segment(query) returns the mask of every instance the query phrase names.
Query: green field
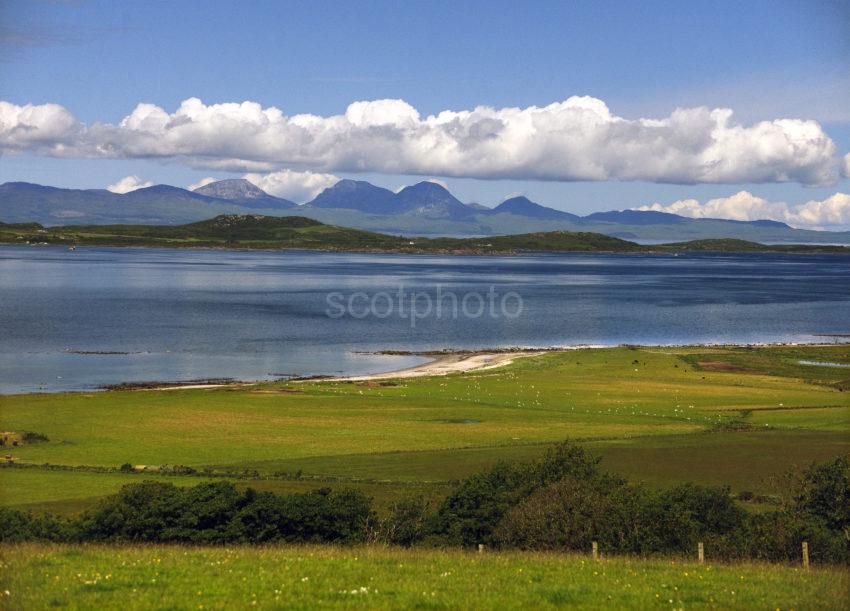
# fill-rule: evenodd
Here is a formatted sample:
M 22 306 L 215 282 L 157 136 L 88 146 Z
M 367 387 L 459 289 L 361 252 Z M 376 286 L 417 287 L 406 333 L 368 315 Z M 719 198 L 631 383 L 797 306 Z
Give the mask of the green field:
M 267 608 L 466 608 L 509 609 L 570 607 L 575 608 L 692 608 L 833 609 L 847 596 L 850 576 L 846 569 L 814 567 L 807 572 L 795 567 L 759 564 L 700 564 L 678 560 L 603 559 L 595 563 L 589 557 L 522 553 L 477 553 L 458 551 L 407 550 L 372 547 L 272 547 L 186 548 L 178 546 L 55 546 L 29 544 L 11 546 L 3 550 L 0 606 L 11 609 L 36 609 L 54 607 L 73 609 L 113 608 L 132 609 L 225 609 L 255 606 Z
M 7 432 L 36 431 L 50 439 L 3 449 L 15 462 L 0 471 L 3 505 L 64 513 L 78 512 L 126 483 L 159 477 L 186 486 L 214 476 L 238 480 L 240 485 L 281 492 L 300 491 L 321 486 L 356 485 L 375 499 L 378 508 L 405 496 L 443 497 L 456 481 L 502 460 L 524 460 L 541 455 L 552 443 L 571 438 L 603 457 L 602 467 L 656 487 L 686 481 L 728 485 L 763 495 L 776 494 L 782 485 L 777 476 L 791 468 L 849 453 L 850 368 L 803 365 L 799 361 L 850 363 L 850 345 L 746 348 L 719 347 L 583 349 L 523 358 L 506 367 L 440 377 L 400 379 L 387 383 L 312 381 L 212 389 L 45 394 L 0 397 L 0 429 Z M 185 465 L 198 471 L 194 476 L 163 475 L 160 465 Z M 148 465 L 145 473 L 118 473 L 119 465 Z M 65 470 L 47 470 L 45 463 Z

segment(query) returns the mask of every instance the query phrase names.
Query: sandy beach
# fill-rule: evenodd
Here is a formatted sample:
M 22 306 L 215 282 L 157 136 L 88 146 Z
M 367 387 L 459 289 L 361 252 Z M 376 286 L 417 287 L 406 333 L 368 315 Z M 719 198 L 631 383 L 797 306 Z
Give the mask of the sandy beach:
M 491 369 L 507 365 L 519 358 L 533 356 L 544 353 L 542 351 L 530 351 L 498 352 L 448 353 L 435 356 L 433 361 L 409 368 L 381 373 L 358 376 L 349 376 L 326 378 L 330 381 L 365 381 L 447 375 L 453 373 L 475 370 Z
M 319 382 L 366 381 L 446 375 L 459 372 L 498 368 L 509 364 L 516 359 L 542 354 L 545 350 L 494 351 L 466 352 L 422 355 L 434 359 L 429 362 L 408 368 L 379 373 L 354 376 L 338 376 L 295 378 L 287 381 L 294 382 Z M 248 387 L 269 382 L 265 381 L 248 382 L 242 381 L 229 381 L 227 382 L 192 382 L 184 384 L 177 382 L 172 383 L 128 385 L 120 390 L 149 391 L 207 389 L 229 387 Z
M 549 352 L 557 352 L 589 348 L 608 348 L 612 346 L 592 345 L 576 345 L 572 346 L 557 346 L 535 349 L 521 349 L 521 348 L 429 353 L 387 352 L 382 354 L 415 355 L 431 358 L 431 361 L 412 367 L 379 373 L 350 376 L 321 376 L 289 379 L 279 381 L 300 382 L 337 382 L 342 381 L 361 382 L 431 376 L 439 376 L 468 371 L 493 369 L 505 366 L 517 359 L 535 356 Z M 178 382 L 158 384 L 154 383 L 140 385 L 136 387 L 130 385 L 123 390 L 173 390 L 206 389 L 228 387 L 248 387 L 269 382 L 267 381 L 239 381 L 217 382 L 196 381 L 183 384 Z M 847 342 L 813 343 L 776 342 L 739 344 L 732 343 L 700 344 L 703 348 L 789 346 L 799 345 L 824 346 Z M 642 346 L 646 348 L 655 348 L 657 353 L 668 354 L 663 348 L 681 348 L 689 345 L 670 344 L 665 346 Z

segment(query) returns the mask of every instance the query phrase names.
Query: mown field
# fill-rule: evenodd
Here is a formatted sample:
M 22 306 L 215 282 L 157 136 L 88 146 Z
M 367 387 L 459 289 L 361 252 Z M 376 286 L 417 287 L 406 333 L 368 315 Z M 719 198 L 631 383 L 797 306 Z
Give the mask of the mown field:
M 405 496 L 443 497 L 456 481 L 502 460 L 523 460 L 540 455 L 553 441 L 576 440 L 603 457 L 603 468 L 655 486 L 688 481 L 730 485 L 734 492 L 750 491 L 766 497 L 781 490 L 780 475 L 788 469 L 850 452 L 850 368 L 803 364 L 799 361 L 850 363 L 850 345 L 829 346 L 744 348 L 625 348 L 573 350 L 520 359 L 507 367 L 441 377 L 401 379 L 388 382 L 290 382 L 218 389 L 73 393 L 0 397 L 0 430 L 10 433 L 38 432 L 50 440 L 3 448 L 15 463 L 0 470 L 0 504 L 61 513 L 77 513 L 126 483 L 159 477 L 186 486 L 217 476 L 238 481 L 240 485 L 278 492 L 301 491 L 321 486 L 357 486 L 375 499 L 378 508 Z M 197 470 L 195 475 L 164 475 L 161 465 L 181 465 Z M 123 464 L 148 466 L 143 473 L 118 473 Z
M 390 549 L 379 547 L 268 547 L 188 548 L 177 546 L 63 546 L 28 544 L 10 546 L 3 550 L 0 606 L 11 609 L 62 608 L 182 609 L 279 608 L 468 608 L 513 609 L 570 607 L 601 609 L 693 608 L 836 609 L 847 599 L 850 574 L 844 568 L 813 568 L 807 572 L 795 567 L 759 564 L 700 564 L 680 560 L 611 558 L 595 562 L 588 557 L 513 552 L 509 553 Z

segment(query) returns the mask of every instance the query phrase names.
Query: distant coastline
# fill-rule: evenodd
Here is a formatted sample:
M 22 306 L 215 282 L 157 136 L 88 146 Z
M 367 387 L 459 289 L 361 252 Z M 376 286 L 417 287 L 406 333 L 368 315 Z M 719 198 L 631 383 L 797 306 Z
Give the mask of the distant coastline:
M 570 252 L 668 254 L 688 252 L 823 254 L 850 254 L 849 246 L 810 244 L 766 244 L 736 239 L 707 239 L 661 244 L 645 245 L 599 233 L 587 232 L 554 231 L 472 238 L 429 238 L 396 236 L 325 224 L 308 218 L 295 216 L 285 217 L 254 215 L 221 215 L 209 220 L 185 225 L 104 225 L 45 227 L 37 223 L 10 224 L 0 223 L 0 243 L 36 246 L 57 245 L 73 249 L 80 246 L 180 248 L 244 250 L 309 250 L 335 252 L 511 256 L 527 253 L 565 253 Z

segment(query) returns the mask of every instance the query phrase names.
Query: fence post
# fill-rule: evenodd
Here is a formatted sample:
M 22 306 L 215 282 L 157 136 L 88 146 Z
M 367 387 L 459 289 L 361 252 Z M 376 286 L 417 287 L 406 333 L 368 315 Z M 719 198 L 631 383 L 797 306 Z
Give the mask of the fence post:
M 700 564 L 704 564 L 704 545 L 702 541 L 698 542 L 698 560 Z
M 807 570 L 809 569 L 809 550 L 807 541 L 802 541 L 802 556 L 803 568 Z
M 483 554 L 485 550 L 485 545 L 483 544 L 478 544 L 478 552 L 479 554 Z
M 598 560 L 598 544 L 595 540 L 592 543 L 592 557 L 594 561 Z

